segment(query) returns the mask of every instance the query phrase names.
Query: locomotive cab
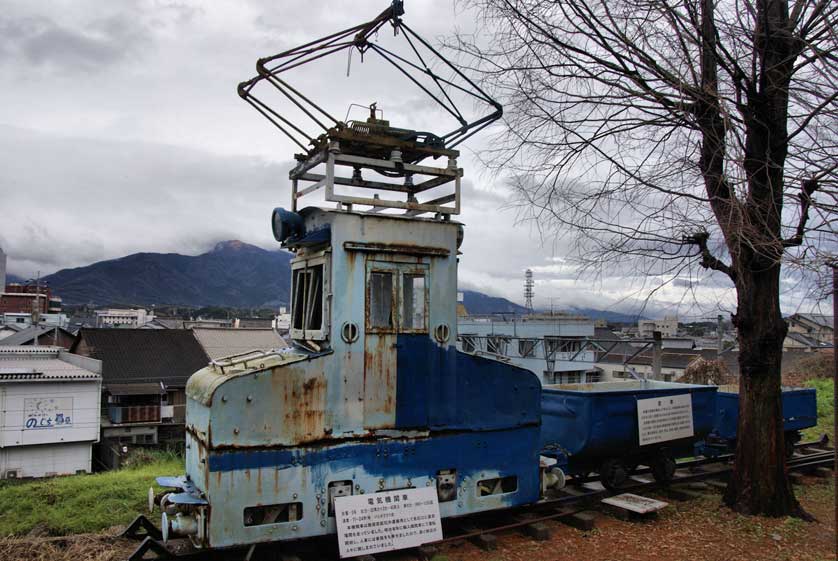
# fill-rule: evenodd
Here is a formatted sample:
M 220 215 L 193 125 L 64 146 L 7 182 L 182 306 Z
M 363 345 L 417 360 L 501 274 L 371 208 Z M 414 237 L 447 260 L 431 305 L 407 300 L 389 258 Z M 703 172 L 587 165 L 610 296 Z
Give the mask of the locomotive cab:
M 293 254 L 290 283 L 291 322 L 288 347 L 218 359 L 191 377 L 187 384 L 186 445 L 186 477 L 160 479 L 161 483 L 177 489 L 161 499 L 166 533 L 189 536 L 200 547 L 226 547 L 328 534 L 336 531 L 334 506 L 336 497 L 416 487 L 435 487 L 441 516 L 455 516 L 530 503 L 539 499 L 539 415 L 541 386 L 537 377 L 526 369 L 456 351 L 457 258 L 463 227 L 449 218 L 459 210 L 459 180 L 463 171 L 456 167 L 455 152 L 435 148 L 449 160 L 445 168 L 406 164 L 396 150 L 391 159 L 374 160 L 340 152 L 340 142 L 332 142 L 322 153 L 302 159 L 292 173 L 292 209 L 275 209 L 271 222 L 276 239 Z M 339 165 L 390 170 L 403 176 L 431 174 L 431 187 L 454 185 L 453 194 L 435 202 L 418 203 L 412 193 L 404 201 L 336 194 L 333 188 L 356 180 L 335 174 Z M 326 201 L 337 202 L 339 208 L 296 207 L 297 199 L 311 189 L 297 190 L 301 180 L 315 181 L 326 188 Z M 328 168 L 323 175 L 308 173 L 317 164 Z

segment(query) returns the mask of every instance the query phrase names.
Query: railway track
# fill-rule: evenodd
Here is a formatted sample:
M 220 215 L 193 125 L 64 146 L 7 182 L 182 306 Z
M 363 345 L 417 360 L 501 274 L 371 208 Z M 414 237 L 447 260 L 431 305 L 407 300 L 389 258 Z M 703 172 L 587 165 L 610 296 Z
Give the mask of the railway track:
M 689 495 L 682 490 L 686 484 L 703 481 L 726 479 L 733 470 L 732 455 L 727 454 L 709 458 L 698 458 L 679 462 L 673 480 L 665 485 L 653 481 L 648 468 L 638 469 L 618 491 L 607 490 L 593 477 L 570 479 L 566 487 L 541 501 L 528 506 L 481 513 L 460 518 L 443 520 L 444 539 L 420 548 L 415 553 L 418 559 L 430 558 L 438 546 L 468 540 L 485 549 L 494 549 L 497 533 L 518 529 L 537 539 L 547 539 L 550 533 L 544 523 L 550 521 L 561 521 L 583 529 L 592 529 L 594 518 L 584 516 L 583 512 L 597 509 L 601 500 L 610 496 L 625 493 L 638 494 L 659 491 L 678 499 L 680 495 Z M 257 547 L 208 551 L 191 549 L 186 540 L 172 540 L 164 546 L 158 529 L 141 515 L 122 535 L 143 541 L 126 561 L 166 560 L 189 561 L 311 561 L 338 558 L 334 535 L 277 544 L 264 544 Z M 833 468 L 835 461 L 835 450 L 826 446 L 826 440 L 797 443 L 795 455 L 787 461 L 789 472 L 806 472 L 821 467 Z M 364 561 L 372 561 L 376 557 L 366 556 Z

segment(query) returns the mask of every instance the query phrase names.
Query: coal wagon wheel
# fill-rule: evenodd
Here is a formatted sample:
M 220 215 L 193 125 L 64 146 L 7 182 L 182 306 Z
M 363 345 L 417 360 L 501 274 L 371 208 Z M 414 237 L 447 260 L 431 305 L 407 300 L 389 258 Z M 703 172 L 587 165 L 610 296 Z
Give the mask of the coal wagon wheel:
M 600 480 L 605 488 L 612 491 L 616 490 L 624 484 L 628 480 L 629 473 L 625 465 L 621 459 L 617 458 L 609 458 L 603 462 L 599 470 Z
M 790 459 L 794 456 L 796 444 L 801 438 L 800 432 L 796 431 L 786 431 L 784 437 L 784 450 L 786 459 Z
M 673 480 L 676 468 L 676 461 L 667 453 L 661 452 L 652 459 L 650 463 L 651 472 L 656 482 L 663 484 L 667 484 Z

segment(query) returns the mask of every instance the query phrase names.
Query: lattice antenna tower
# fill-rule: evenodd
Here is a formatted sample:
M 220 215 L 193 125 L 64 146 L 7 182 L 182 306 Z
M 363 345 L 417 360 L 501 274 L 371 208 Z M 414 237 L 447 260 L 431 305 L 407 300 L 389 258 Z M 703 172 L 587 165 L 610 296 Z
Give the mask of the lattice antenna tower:
M 525 302 L 525 306 L 531 314 L 534 311 L 533 308 L 534 284 L 533 273 L 531 269 L 527 269 L 525 272 L 524 293 Z

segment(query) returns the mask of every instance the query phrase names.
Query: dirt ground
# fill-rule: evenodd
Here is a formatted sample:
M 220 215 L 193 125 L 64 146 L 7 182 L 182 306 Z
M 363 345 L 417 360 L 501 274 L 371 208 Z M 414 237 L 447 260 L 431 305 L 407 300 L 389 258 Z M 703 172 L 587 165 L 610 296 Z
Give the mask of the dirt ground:
M 746 517 L 734 513 L 721 504 L 721 494 L 709 494 L 697 500 L 681 503 L 658 497 L 670 503 L 654 521 L 622 521 L 603 515 L 597 517 L 596 529 L 589 532 L 580 531 L 560 523 L 548 522 L 552 533 L 550 541 L 536 542 L 516 532 L 508 532 L 499 537 L 497 551 L 485 552 L 470 543 L 445 547 L 441 553 L 451 561 L 743 561 L 823 561 L 836 559 L 835 544 L 834 491 L 831 479 L 806 478 L 805 486 L 796 487 L 796 494 L 804 508 L 818 520 L 810 522 L 789 518 Z
M 834 488 L 831 480 L 807 477 L 803 486 L 796 487 L 796 494 L 802 505 L 818 521 L 810 522 L 789 518 L 772 519 L 737 515 L 721 505 L 721 495 L 709 492 L 701 498 L 687 502 L 666 501 L 671 504 L 654 521 L 621 521 L 605 515 L 597 515 L 596 530 L 584 532 L 557 522 L 547 522 L 552 532 L 550 541 L 537 542 L 515 531 L 498 534 L 498 550 L 486 552 L 467 542 L 443 546 L 433 561 L 820 561 L 835 560 Z M 114 528 L 105 533 L 62 537 L 39 537 L 0 539 L 0 559 L 12 561 L 117 561 L 125 559 L 137 543 L 114 538 L 120 528 Z M 381 556 L 382 561 L 412 561 L 416 557 L 404 551 Z

